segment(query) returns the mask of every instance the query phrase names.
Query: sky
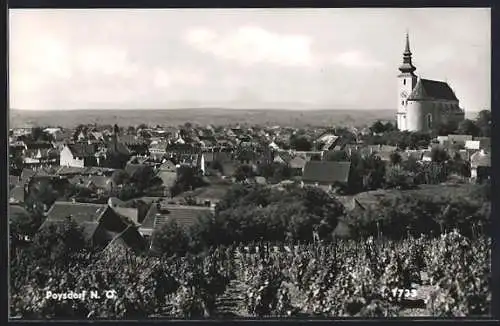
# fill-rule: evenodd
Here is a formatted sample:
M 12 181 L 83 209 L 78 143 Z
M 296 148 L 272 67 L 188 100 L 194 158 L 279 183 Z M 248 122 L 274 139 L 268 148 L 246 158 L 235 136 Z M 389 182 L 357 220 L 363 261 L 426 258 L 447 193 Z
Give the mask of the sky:
M 424 78 L 448 81 L 466 111 L 477 111 L 490 108 L 491 33 L 489 9 L 473 8 L 411 8 L 291 9 L 266 8 L 262 9 L 110 9 L 106 10 L 18 9 L 9 11 L 9 93 L 11 108 L 25 110 L 118 109 L 204 107 L 246 108 L 335 109 L 396 109 L 398 101 L 397 80 L 407 30 L 417 76 Z

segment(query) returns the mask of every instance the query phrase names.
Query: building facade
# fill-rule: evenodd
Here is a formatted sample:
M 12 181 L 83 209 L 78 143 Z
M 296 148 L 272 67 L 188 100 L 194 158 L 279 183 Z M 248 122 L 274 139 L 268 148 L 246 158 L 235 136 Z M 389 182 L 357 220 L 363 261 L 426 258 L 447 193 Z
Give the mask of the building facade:
M 431 131 L 440 125 L 457 126 L 459 122 L 464 120 L 464 112 L 459 106 L 459 101 L 450 86 L 445 82 L 419 78 L 415 73 L 416 68 L 412 63 L 412 54 L 410 50 L 409 37 L 407 33 L 405 50 L 403 54 L 403 62 L 399 69 L 400 73 L 398 76 L 398 87 L 397 126 L 399 130 L 406 131 L 420 131 L 424 132 Z

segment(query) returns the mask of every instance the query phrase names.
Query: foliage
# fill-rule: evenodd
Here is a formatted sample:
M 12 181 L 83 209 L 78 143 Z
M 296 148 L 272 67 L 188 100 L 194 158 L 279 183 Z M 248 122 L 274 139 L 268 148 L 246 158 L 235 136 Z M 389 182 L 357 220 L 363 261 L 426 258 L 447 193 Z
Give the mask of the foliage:
M 155 251 L 159 252 L 160 254 L 168 256 L 177 255 L 181 256 L 185 254 L 188 250 L 189 240 L 188 236 L 183 228 L 179 226 L 175 219 L 169 220 L 163 224 L 160 228 L 155 230 L 152 237 L 152 242 Z
M 41 266 L 54 265 L 63 266 L 70 262 L 74 255 L 86 247 L 86 243 L 82 229 L 74 222 L 70 220 L 61 222 L 45 224 L 36 234 L 29 252 L 31 257 Z
M 413 175 L 409 172 L 404 169 L 399 165 L 394 165 L 386 168 L 385 183 L 386 187 L 392 188 L 403 189 L 401 190 L 411 189 L 414 185 Z
M 334 161 L 339 162 L 347 161 L 349 160 L 349 156 L 345 150 L 339 150 L 337 151 L 330 151 L 326 153 L 325 158 L 326 161 Z
M 292 135 L 290 138 L 290 148 L 299 151 L 309 151 L 313 148 L 313 144 L 312 143 L 308 138 L 304 136 L 300 136 Z
M 238 165 L 236 169 L 235 168 L 234 176 L 237 182 L 245 181 L 248 178 L 250 178 L 254 176 L 254 172 L 252 166 L 245 164 L 240 164 L 242 165 Z
M 171 189 L 171 196 L 173 197 L 181 193 L 186 191 L 190 191 L 203 186 L 207 184 L 204 181 L 200 172 L 197 168 L 188 166 L 181 165 L 177 170 L 177 178 L 174 184 Z

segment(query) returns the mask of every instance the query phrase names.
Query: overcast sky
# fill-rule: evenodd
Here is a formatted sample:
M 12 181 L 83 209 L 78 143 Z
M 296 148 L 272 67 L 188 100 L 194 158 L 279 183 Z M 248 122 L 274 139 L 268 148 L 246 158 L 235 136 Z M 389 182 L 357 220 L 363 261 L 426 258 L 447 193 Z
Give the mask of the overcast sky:
M 104 108 L 165 108 L 209 106 L 221 106 L 231 108 L 271 108 L 396 109 L 397 102 L 396 78 L 404 49 L 405 33 L 408 28 L 416 73 L 424 78 L 447 80 L 455 91 L 462 107 L 469 111 L 490 108 L 490 9 L 455 8 L 437 9 L 268 9 L 140 10 L 10 10 L 10 87 L 10 108 L 30 110 Z

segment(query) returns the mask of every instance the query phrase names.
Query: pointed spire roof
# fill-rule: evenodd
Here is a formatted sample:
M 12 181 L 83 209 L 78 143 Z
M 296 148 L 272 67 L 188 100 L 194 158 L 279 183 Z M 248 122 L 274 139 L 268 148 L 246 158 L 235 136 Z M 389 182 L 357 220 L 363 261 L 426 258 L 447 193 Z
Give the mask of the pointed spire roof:
M 399 68 L 400 72 L 404 74 L 409 74 L 413 75 L 413 73 L 416 69 L 417 68 L 413 66 L 412 61 L 412 54 L 410 50 L 409 34 L 407 30 L 406 34 L 406 38 L 405 49 L 403 55 L 403 63 Z
M 410 45 L 409 38 L 409 34 L 407 29 L 406 34 L 406 42 L 404 55 L 410 55 L 411 57 Z

